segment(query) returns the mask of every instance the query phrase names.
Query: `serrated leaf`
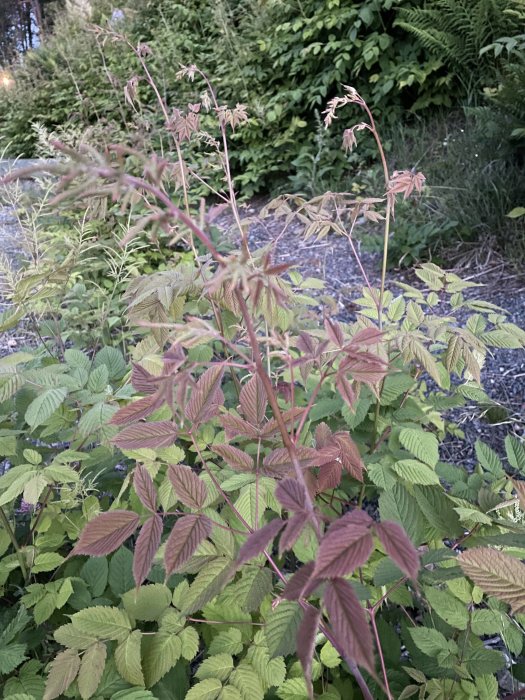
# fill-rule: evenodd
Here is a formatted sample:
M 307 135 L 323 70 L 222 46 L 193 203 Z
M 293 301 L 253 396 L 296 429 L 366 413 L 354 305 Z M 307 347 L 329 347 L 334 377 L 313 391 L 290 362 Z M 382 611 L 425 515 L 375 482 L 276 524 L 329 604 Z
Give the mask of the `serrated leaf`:
M 111 418 L 110 424 L 118 426 L 122 426 L 130 423 L 134 423 L 151 415 L 154 411 L 162 406 L 164 402 L 164 396 L 160 391 L 151 395 L 140 398 L 119 409 Z
M 101 606 L 96 606 L 84 609 L 74 614 L 71 619 L 74 628 L 79 632 L 100 640 L 109 640 L 122 641 L 127 638 L 131 630 L 131 623 L 127 614 L 122 610 L 113 607 Z
M 419 554 L 401 526 L 396 523 L 388 522 L 378 523 L 374 525 L 374 529 L 382 544 L 387 554 L 406 575 L 413 580 L 417 580 L 420 564 Z
M 318 629 L 321 617 L 320 611 L 312 607 L 308 607 L 304 612 L 302 621 L 298 630 L 296 639 L 297 655 L 300 661 L 308 691 L 309 698 L 313 698 L 312 671 L 312 663 L 315 650 L 315 643 Z
M 522 442 L 512 435 L 507 435 L 505 439 L 505 447 L 508 460 L 512 467 L 524 473 L 525 473 L 525 447 Z
M 199 680 L 203 680 L 207 678 L 217 678 L 223 682 L 227 681 L 234 667 L 232 655 L 225 653 L 215 655 L 211 656 L 203 661 L 199 666 L 195 674 L 195 675 Z
M 116 649 L 114 657 L 117 669 L 121 676 L 131 684 L 141 686 L 145 686 L 141 663 L 141 644 L 142 634 L 140 630 L 135 630 L 129 634 L 129 636 L 120 643 Z
M 439 476 L 427 465 L 419 461 L 411 459 L 405 459 L 399 461 L 392 465 L 393 470 L 403 479 L 409 483 L 423 485 L 434 485 L 440 483 Z
M 265 489 L 258 487 L 255 483 L 251 483 L 242 488 L 237 499 L 234 504 L 235 508 L 240 515 L 246 522 L 250 528 L 257 530 L 260 524 L 264 512 L 266 508 L 266 494 Z
M 230 628 L 220 632 L 215 636 L 213 638 L 209 647 L 209 653 L 212 655 L 223 653 L 234 655 L 241 654 L 243 647 L 241 631 L 236 628 Z
M 94 359 L 93 366 L 95 369 L 101 365 L 105 365 L 108 368 L 109 378 L 113 380 L 121 378 L 127 370 L 127 365 L 121 352 L 116 348 L 109 346 L 105 346 L 97 353 Z
M 258 610 L 263 600 L 272 590 L 272 572 L 267 568 L 254 567 L 244 566 L 242 572 L 242 578 L 235 584 L 234 591 L 235 598 L 243 609 L 249 612 Z
M 218 404 L 220 387 L 224 373 L 224 366 L 217 364 L 208 369 L 201 377 L 194 388 L 190 399 L 185 408 L 185 415 L 195 426 L 204 421 L 208 420 L 218 412 Z
M 394 484 L 391 489 L 382 493 L 379 500 L 380 515 L 382 521 L 388 520 L 392 520 L 399 523 L 407 533 L 414 544 L 419 545 L 426 540 L 426 535 L 424 518 L 416 500 L 413 497 L 401 484 Z
M 231 445 L 221 444 L 213 444 L 210 449 L 222 457 L 232 470 L 244 472 L 252 472 L 254 467 L 253 457 L 238 448 Z
M 78 541 L 73 550 L 73 554 L 81 554 L 95 556 L 103 556 L 112 552 L 120 547 L 134 532 L 140 521 L 140 516 L 130 511 L 115 510 L 100 514 L 87 523 L 82 532 Z
M 275 496 L 286 510 L 299 513 L 305 510 L 305 506 L 308 497 L 303 486 L 296 479 L 288 478 L 279 482 L 275 492 Z
M 26 652 L 26 644 L 21 644 L 13 643 L 0 647 L 0 675 L 6 675 L 10 673 L 27 659 Z
M 191 627 L 186 627 L 180 632 L 179 636 L 182 646 L 181 653 L 184 659 L 191 661 L 195 658 L 199 650 L 199 636 L 196 630 Z
M 267 618 L 264 630 L 269 653 L 271 658 L 293 654 L 296 649 L 296 637 L 302 617 L 301 607 L 295 602 L 291 601 L 281 601 L 269 614 Z
M 263 421 L 265 416 L 267 405 L 267 400 L 266 393 L 263 382 L 258 375 L 254 375 L 242 388 L 239 396 L 240 406 L 244 416 L 253 426 L 259 426 Z
M 89 587 L 93 597 L 97 597 L 102 596 L 107 586 L 109 569 L 108 563 L 106 557 L 92 557 L 84 564 L 80 572 L 81 578 L 86 582 Z
M 140 586 L 151 571 L 152 563 L 160 544 L 163 528 L 163 523 L 162 519 L 159 515 L 155 514 L 146 521 L 141 529 L 136 541 L 133 563 L 133 574 L 136 586 Z
M 502 464 L 497 454 L 487 445 L 480 440 L 476 440 L 475 447 L 476 456 L 482 467 L 496 476 L 500 476 L 504 473 Z
M 32 401 L 26 410 L 25 415 L 25 420 L 29 426 L 33 429 L 46 422 L 60 406 L 68 394 L 67 388 L 53 388 L 45 391 Z
M 172 465 L 168 471 L 168 476 L 178 498 L 183 504 L 190 508 L 199 509 L 203 507 L 206 501 L 207 495 L 206 484 L 193 472 L 191 468 L 183 465 Z
M 250 534 L 242 546 L 239 552 L 236 563 L 240 566 L 263 552 L 273 541 L 285 524 L 281 519 L 277 518 L 266 524 L 266 525 Z
M 151 621 L 158 620 L 171 604 L 172 595 L 170 589 L 166 586 L 160 583 L 153 583 L 128 591 L 121 596 L 124 607 L 127 613 L 134 619 L 144 621 Z
M 367 561 L 373 549 L 373 541 L 370 529 L 372 521 L 368 515 L 361 511 L 350 511 L 337 520 L 327 531 L 321 541 L 316 561 L 314 576 L 321 578 L 341 577 L 347 575 Z
M 134 580 L 132 571 L 133 559 L 133 554 L 126 547 L 120 547 L 110 560 L 108 581 L 110 588 L 114 595 L 119 596 L 134 587 Z
M 183 566 L 191 557 L 195 552 L 202 541 L 206 539 L 211 533 L 213 524 L 211 520 L 205 516 L 195 515 L 184 515 L 178 519 L 170 534 L 166 543 L 164 557 L 164 568 L 168 577 L 175 571 Z
M 447 640 L 444 635 L 437 630 L 426 627 L 418 627 L 409 629 L 410 636 L 418 649 L 428 656 L 434 657 L 444 650 L 453 653 L 457 653 L 458 649 L 457 644 L 452 640 Z
M 426 588 L 425 593 L 428 602 L 435 613 L 451 626 L 457 629 L 462 630 L 467 629 L 470 619 L 469 613 L 465 605 L 453 595 L 435 588 Z
M 153 481 L 149 472 L 145 466 L 138 464 L 133 473 L 133 486 L 141 502 L 145 508 L 154 513 L 156 510 L 156 503 L 157 495 Z
M 105 665 L 107 652 L 105 643 L 98 642 L 87 649 L 83 656 L 77 680 L 78 688 L 82 700 L 89 700 L 96 692 L 101 680 Z
M 199 682 L 191 688 L 186 695 L 185 700 L 216 700 L 218 697 L 222 689 L 222 684 L 220 680 L 210 678 Z
M 85 633 L 78 630 L 72 623 L 68 623 L 57 628 L 54 633 L 54 637 L 57 642 L 62 645 L 73 649 L 84 650 L 94 644 L 98 639 L 94 636 L 90 636 Z
M 439 455 L 438 442 L 436 436 L 425 431 L 411 428 L 403 428 L 399 434 L 399 440 L 402 446 L 421 461 L 431 467 L 435 467 L 439 459 Z
M 58 654 L 52 662 L 50 668 L 46 684 L 43 700 L 53 700 L 58 697 L 66 691 L 77 676 L 80 666 L 80 658 L 76 651 L 69 649 Z
M 220 592 L 233 575 L 232 561 L 224 557 L 218 557 L 207 563 L 199 573 L 192 583 L 184 602 L 184 613 L 190 614 L 200 609 Z
M 179 637 L 170 633 L 158 632 L 158 633 L 144 637 L 143 642 L 143 669 L 147 687 L 153 686 L 175 666 L 181 655 L 182 645 L 181 641 Z
M 145 448 L 157 448 L 168 447 L 175 442 L 178 432 L 174 424 L 169 421 L 159 421 L 155 422 L 140 422 L 129 426 L 125 428 L 113 439 L 113 443 L 118 447 L 125 450 L 131 450 Z
M 334 634 L 335 639 L 340 646 L 346 657 L 369 670 L 374 670 L 374 658 L 372 637 L 364 611 L 351 585 L 345 579 L 337 578 L 329 581 L 326 586 L 323 596 L 323 600 L 329 616 L 331 628 Z
M 243 662 L 233 672 L 229 680 L 230 684 L 240 691 L 243 700 L 264 700 L 264 690 L 257 674 L 250 664 Z
M 489 596 L 493 596 L 510 604 L 515 614 L 525 610 L 525 565 L 508 554 L 491 548 L 479 547 L 461 553 L 458 558 L 458 562 L 467 576 Z

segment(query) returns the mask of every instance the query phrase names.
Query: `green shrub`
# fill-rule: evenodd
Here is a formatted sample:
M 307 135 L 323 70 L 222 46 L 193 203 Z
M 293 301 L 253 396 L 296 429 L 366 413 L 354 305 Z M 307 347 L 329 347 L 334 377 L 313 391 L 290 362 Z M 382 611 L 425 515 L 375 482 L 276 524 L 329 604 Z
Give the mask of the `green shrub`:
M 147 154 L 140 177 L 118 149 L 102 154 L 84 152 L 50 170 L 62 176 L 60 191 L 80 205 L 103 195 L 132 211 L 138 195 L 150 216 L 130 228 L 122 242 L 164 226 L 193 248 L 198 239 L 209 254 L 168 261 L 166 269 L 132 279 L 125 294 L 129 321 L 144 334 L 125 358 L 116 347 L 103 347 L 93 356 L 69 347 L 59 359 L 38 349 L 0 359 L 0 454 L 8 467 L 0 478 L 0 583 L 5 604 L 0 635 L 0 672 L 5 698 L 161 699 L 366 698 L 445 697 L 497 700 L 499 674 L 522 653 L 525 597 L 523 554 L 525 449 L 520 439 L 507 436 L 505 462 L 483 442 L 476 443 L 477 464 L 473 471 L 439 460 L 439 445 L 447 434 L 462 435 L 445 412 L 468 401 L 490 402 L 480 383 L 481 366 L 489 347 L 523 348 L 525 332 L 508 322 L 505 311 L 464 293 L 477 285 L 428 263 L 416 271 L 422 288 L 400 284 L 398 293 L 375 289 L 365 283 L 355 323 L 312 317 L 309 287 L 320 285 L 271 260 L 271 250 L 250 250 L 246 223 L 239 220 L 240 250 L 221 254 L 203 229 L 168 197 L 172 173 Z M 384 218 L 385 245 L 396 197 L 423 189 L 422 173 L 385 170 L 387 197 L 342 201 L 333 218 L 332 193 L 318 202 L 282 196 L 269 207 L 305 222 L 307 235 L 337 232 L 352 236 L 344 221 Z M 365 129 L 378 136 L 367 107 L 355 90 L 329 103 L 328 123 L 345 103 L 364 109 Z M 184 159 L 188 142 L 201 139 L 195 119 L 184 116 L 189 133 L 174 128 L 172 138 Z M 243 110 L 232 111 L 229 125 L 219 109 L 219 129 L 226 142 L 233 127 L 242 129 Z M 222 150 L 229 205 L 238 216 L 233 184 Z M 484 639 L 498 635 L 503 644 L 489 649 Z

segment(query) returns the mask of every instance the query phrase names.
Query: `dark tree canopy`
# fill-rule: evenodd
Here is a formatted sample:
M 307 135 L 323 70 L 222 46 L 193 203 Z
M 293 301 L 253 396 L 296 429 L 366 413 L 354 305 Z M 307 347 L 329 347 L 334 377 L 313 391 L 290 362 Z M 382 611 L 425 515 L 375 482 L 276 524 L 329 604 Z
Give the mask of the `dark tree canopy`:
M 3 0 L 0 4 L 0 64 L 5 64 L 12 60 L 16 55 L 38 45 L 41 35 L 50 22 L 50 11 L 56 0 Z

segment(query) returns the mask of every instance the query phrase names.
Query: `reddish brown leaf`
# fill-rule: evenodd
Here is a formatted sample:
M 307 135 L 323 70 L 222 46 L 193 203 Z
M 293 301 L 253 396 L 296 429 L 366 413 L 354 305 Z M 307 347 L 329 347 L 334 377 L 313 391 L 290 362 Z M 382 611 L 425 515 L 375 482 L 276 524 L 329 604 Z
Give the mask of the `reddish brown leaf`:
M 338 391 L 345 402 L 352 409 L 355 405 L 357 397 L 356 393 L 353 388 L 351 382 L 346 378 L 342 372 L 339 372 L 336 377 L 336 386 Z
M 287 448 L 277 448 L 264 458 L 263 465 L 267 471 L 281 476 L 294 469 L 289 452 Z M 301 468 L 305 468 L 317 465 L 319 457 L 315 449 L 303 446 L 296 446 L 296 452 L 297 458 Z
M 194 515 L 185 515 L 178 519 L 170 534 L 166 543 L 164 558 L 164 565 L 167 577 L 180 568 L 190 559 L 197 549 L 200 543 L 210 535 L 212 530 L 212 521 L 208 518 L 204 516 Z
M 373 385 L 379 382 L 386 376 L 388 369 L 388 365 L 378 357 L 369 352 L 356 352 L 342 361 L 340 365 L 340 371 L 349 372 L 354 380 Z
M 299 537 L 307 522 L 307 521 L 303 512 L 299 512 L 287 521 L 286 526 L 281 535 L 279 542 L 279 554 L 281 555 L 292 548 Z
M 287 582 L 281 596 L 287 600 L 296 601 L 303 597 L 307 588 L 311 587 L 312 577 L 315 567 L 315 562 L 312 561 L 305 564 L 298 569 Z
M 216 415 L 222 394 L 220 387 L 224 372 L 224 365 L 217 364 L 210 367 L 201 377 L 194 388 L 190 399 L 185 409 L 185 416 L 195 425 L 204 422 Z
M 119 409 L 111 418 L 110 423 L 114 425 L 123 425 L 141 420 L 149 416 L 164 403 L 164 399 L 161 393 L 159 392 L 139 399 Z
M 340 458 L 344 468 L 352 477 L 361 482 L 363 481 L 363 475 L 364 465 L 357 446 L 347 432 L 336 432 L 334 438 L 340 449 Z
M 367 561 L 373 549 L 373 540 L 368 525 L 357 522 L 352 517 L 353 513 L 349 513 L 340 518 L 325 534 L 320 544 L 316 562 L 316 576 L 327 578 L 347 575 Z
M 191 468 L 183 465 L 171 465 L 168 471 L 168 476 L 172 484 L 178 498 L 183 504 L 190 508 L 198 509 L 202 508 L 207 496 L 207 491 L 206 484 L 193 472 Z
M 307 495 L 302 485 L 296 480 L 291 478 L 287 478 L 278 483 L 275 492 L 276 497 L 284 508 L 289 511 L 300 512 L 304 511 L 307 500 Z
M 351 340 L 351 344 L 356 345 L 375 345 L 381 342 L 383 337 L 383 332 L 376 328 L 372 327 L 368 327 L 361 330 L 356 333 Z
M 133 562 L 133 574 L 136 586 L 139 587 L 147 577 L 151 569 L 153 560 L 160 544 L 163 527 L 163 523 L 162 518 L 158 515 L 153 515 L 144 524 L 137 538 L 135 548 Z
M 310 606 L 304 612 L 302 621 L 297 631 L 296 642 L 297 655 L 301 664 L 305 681 L 307 686 L 308 695 L 311 700 L 314 699 L 312 679 L 311 674 L 313 657 L 315 650 L 315 642 L 321 616 L 320 611 L 315 608 Z
M 157 383 L 159 378 L 152 374 L 143 367 L 136 363 L 132 363 L 132 373 L 131 382 L 135 390 L 140 393 L 149 395 L 156 392 L 158 387 Z
M 228 413 L 219 417 L 219 422 L 224 429 L 227 437 L 229 439 L 241 437 L 248 437 L 254 439 L 258 437 L 259 433 L 258 429 L 257 429 L 249 423 L 243 419 L 230 413 Z
M 332 432 L 326 423 L 322 422 L 318 424 L 315 430 L 315 442 L 316 448 L 321 449 L 331 443 Z
M 352 587 L 345 579 L 335 578 L 326 585 L 323 598 L 330 620 L 331 627 L 336 641 L 346 658 L 365 668 L 373 673 L 374 668 L 374 657 L 372 637 L 365 613 Z
M 245 452 L 233 446 L 224 444 L 213 444 L 210 449 L 212 450 L 222 457 L 231 468 L 236 471 L 247 472 L 253 471 L 254 465 L 253 458 Z
M 266 392 L 262 381 L 258 375 L 254 375 L 244 386 L 241 390 L 239 398 L 242 412 L 245 418 L 253 425 L 258 426 L 263 422 L 267 407 L 267 401 Z
M 274 539 L 283 527 L 285 522 L 278 518 L 271 521 L 261 528 L 250 534 L 240 549 L 237 559 L 237 566 L 240 566 L 260 554 Z
M 177 436 L 176 426 L 169 421 L 161 421 L 157 422 L 147 422 L 134 424 L 125 428 L 113 439 L 113 443 L 121 449 L 130 450 L 145 448 L 150 448 L 154 449 L 171 446 L 175 441 Z
M 282 417 L 285 424 L 288 427 L 297 421 L 305 413 L 305 408 L 295 407 L 283 412 Z M 260 430 L 261 436 L 268 437 L 279 432 L 279 425 L 275 418 L 271 418 Z
M 138 465 L 133 472 L 133 486 L 143 506 L 152 512 L 156 512 L 156 503 L 157 495 L 153 481 L 147 469 L 142 465 Z
M 342 347 L 344 343 L 344 336 L 343 332 L 339 323 L 328 318 L 325 318 L 324 322 L 324 326 L 327 334 L 332 343 L 339 347 Z
M 403 528 L 395 522 L 388 521 L 381 523 L 375 523 L 374 529 L 384 548 L 386 553 L 409 578 L 416 580 L 420 567 L 420 559 L 417 551 Z
M 324 465 L 320 468 L 317 480 L 317 492 L 321 493 L 324 491 L 334 489 L 338 487 L 341 481 L 342 471 L 342 464 L 336 460 Z
M 114 551 L 127 539 L 133 534 L 140 521 L 140 516 L 133 512 L 121 510 L 115 510 L 100 514 L 86 524 L 82 531 L 78 541 L 75 546 L 72 553 L 78 555 L 103 556 Z

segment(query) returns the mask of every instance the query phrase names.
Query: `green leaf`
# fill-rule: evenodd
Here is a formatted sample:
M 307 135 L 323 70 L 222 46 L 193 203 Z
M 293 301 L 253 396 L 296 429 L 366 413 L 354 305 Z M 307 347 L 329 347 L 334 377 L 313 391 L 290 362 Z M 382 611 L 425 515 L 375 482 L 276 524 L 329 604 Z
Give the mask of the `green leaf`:
M 81 578 L 86 582 L 90 589 L 93 597 L 97 597 L 102 596 L 106 588 L 108 581 L 109 568 L 107 558 L 105 557 L 92 557 L 86 561 L 81 570 L 80 573 Z
M 127 613 L 133 618 L 137 620 L 150 621 L 158 620 L 161 616 L 171 604 L 172 593 L 164 584 L 155 583 L 141 586 L 139 589 L 134 589 L 127 592 L 122 595 L 122 602 Z
M 206 659 L 201 663 L 196 672 L 195 675 L 200 681 L 208 678 L 217 678 L 223 682 L 227 681 L 233 669 L 234 665 L 232 656 L 226 653 L 222 653 L 210 657 Z
M 26 644 L 10 644 L 0 648 L 0 674 L 6 675 L 10 673 L 27 659 L 26 652 Z
M 37 556 L 31 569 L 32 574 L 52 571 L 59 567 L 66 559 L 58 553 L 47 552 L 37 555 Z
M 113 640 L 121 642 L 128 638 L 131 628 L 131 623 L 127 614 L 122 610 L 113 607 L 99 606 L 87 608 L 76 613 L 72 616 L 71 620 L 76 630 L 89 636 L 102 640 Z
M 251 483 L 241 489 L 239 496 L 234 504 L 236 509 L 252 529 L 256 529 L 260 528 L 262 516 L 267 506 L 265 498 L 265 493 L 263 489 L 257 487 L 256 483 Z
M 53 636 L 58 643 L 69 648 L 81 650 L 86 649 L 96 642 L 97 640 L 95 636 L 89 636 L 82 632 L 78 631 L 72 623 L 68 623 L 57 628 L 55 631 Z
M 222 689 L 222 684 L 220 680 L 208 678 L 202 681 L 193 686 L 186 695 L 185 700 L 216 700 L 218 697 Z
M 224 557 L 219 557 L 209 562 L 203 567 L 194 580 L 191 585 L 184 603 L 184 612 L 189 614 L 201 609 L 204 605 L 215 597 L 224 587 L 228 581 L 233 576 L 232 563 L 230 560 Z
M 514 207 L 506 216 L 513 219 L 525 216 L 525 207 L 517 206 L 519 207 Z
M 435 588 L 426 588 L 425 593 L 427 600 L 434 612 L 454 628 L 461 630 L 466 630 L 469 624 L 469 614 L 465 605 L 453 595 Z
M 277 691 L 277 696 L 282 700 L 307 700 L 309 697 L 307 687 L 304 678 L 289 678 L 279 688 Z
M 419 627 L 408 629 L 414 643 L 418 649 L 428 656 L 436 656 L 443 651 L 448 651 L 454 654 L 458 651 L 457 644 L 452 640 L 447 640 L 443 634 L 436 630 L 426 627 Z
M 243 647 L 241 631 L 236 628 L 229 628 L 218 633 L 212 640 L 208 650 L 211 655 L 225 653 L 233 655 L 241 654 Z
M 243 700 L 264 700 L 264 691 L 257 673 L 250 664 L 243 662 L 234 670 L 229 679 L 230 684 L 240 691 Z
M 434 468 L 439 460 L 439 453 L 438 442 L 436 436 L 425 431 L 411 428 L 403 428 L 400 432 L 399 439 L 402 446 L 423 462 Z
M 504 472 L 502 463 L 498 456 L 494 451 L 494 450 L 480 440 L 476 440 L 475 449 L 477 459 L 480 465 L 485 469 L 496 476 L 501 476 Z
M 507 435 L 505 439 L 505 447 L 508 460 L 512 467 L 525 474 L 525 446 L 520 440 L 512 435 Z
M 101 680 L 105 665 L 107 652 L 105 643 L 99 642 L 89 647 L 83 655 L 77 681 L 79 692 L 82 700 L 89 700 L 96 692 Z
M 111 696 L 111 700 L 156 700 L 155 696 L 153 695 L 151 691 L 143 689 L 132 689 L 123 689 L 115 693 Z
M 141 686 L 145 685 L 141 662 L 141 644 L 142 634 L 140 630 L 135 630 L 125 639 L 119 644 L 115 651 L 115 661 L 117 669 L 121 676 L 131 684 Z
M 28 407 L 25 413 L 25 420 L 29 426 L 33 429 L 46 422 L 62 403 L 68 394 L 68 390 L 64 388 L 53 388 L 45 391 L 34 399 Z
M 296 602 L 283 600 L 269 614 L 266 621 L 265 630 L 265 634 L 269 652 L 271 657 L 283 656 L 294 653 L 296 648 L 296 637 L 297 631 L 301 622 L 302 614 L 301 608 Z
M 440 484 L 439 477 L 430 467 L 423 463 L 416 460 L 408 459 L 396 462 L 393 466 L 394 471 L 402 478 L 406 481 L 413 484 L 427 485 Z
M 379 499 L 379 507 L 382 521 L 387 520 L 392 520 L 402 525 L 414 544 L 418 545 L 427 540 L 424 517 L 415 499 L 406 489 L 402 484 L 395 484 L 389 490 L 382 493 Z
M 46 684 L 43 700 L 53 700 L 64 693 L 75 679 L 78 673 L 80 666 L 80 659 L 77 652 L 69 649 L 58 654 L 51 664 Z
M 142 645 L 143 649 L 143 668 L 147 687 L 153 686 L 175 666 L 181 656 L 182 644 L 181 639 L 176 635 L 169 633 L 160 632 L 154 635 L 149 635 L 144 637 Z
M 127 365 L 121 352 L 117 348 L 106 346 L 99 351 L 96 355 L 93 364 L 94 369 L 104 364 L 107 367 L 109 375 L 109 379 L 113 380 L 122 378 L 127 369 Z
M 183 658 L 190 661 L 197 655 L 199 648 L 199 636 L 196 630 L 191 627 L 186 627 L 180 632 L 179 636 L 182 646 L 181 653 Z
M 133 565 L 133 554 L 126 547 L 120 547 L 110 559 L 108 580 L 110 588 L 114 595 L 119 596 L 130 590 L 135 586 L 132 569 Z

